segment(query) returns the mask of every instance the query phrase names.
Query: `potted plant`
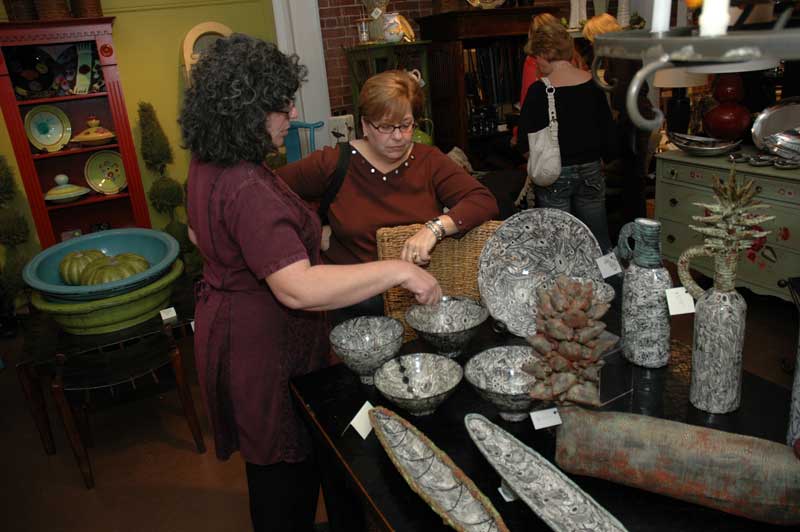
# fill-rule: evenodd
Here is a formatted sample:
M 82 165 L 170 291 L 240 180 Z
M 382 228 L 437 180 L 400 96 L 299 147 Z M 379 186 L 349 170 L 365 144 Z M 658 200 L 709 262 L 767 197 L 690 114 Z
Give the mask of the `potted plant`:
M 5 260 L 0 266 L 0 336 L 14 336 L 16 332 L 16 299 L 25 286 L 21 274 L 27 259 L 19 247 L 28 241 L 29 235 L 29 224 L 24 215 L 11 207 L 17 192 L 14 175 L 5 157 L 0 154 L 0 243 L 3 247 L 5 252 Z

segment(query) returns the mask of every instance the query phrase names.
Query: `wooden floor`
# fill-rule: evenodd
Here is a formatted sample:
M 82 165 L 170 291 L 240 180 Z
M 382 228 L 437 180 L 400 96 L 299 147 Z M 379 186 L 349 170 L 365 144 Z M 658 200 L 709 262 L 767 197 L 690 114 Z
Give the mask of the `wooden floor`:
M 19 339 L 0 341 L 0 350 L 7 368 L 0 371 L 0 530 L 7 532 L 177 532 L 249 531 L 248 501 L 242 462 L 237 455 L 225 463 L 215 458 L 204 412 L 200 412 L 208 453 L 197 454 L 174 390 L 97 413 L 91 418 L 95 444 L 90 453 L 96 484 L 93 490 L 85 490 L 58 417 L 50 416 L 58 453 L 51 456 L 45 454 L 21 393 L 14 368 L 21 343 Z M 743 291 L 748 304 L 745 369 L 789 388 L 792 377 L 781 365 L 794 362 L 798 330 L 797 313 L 793 305 L 784 301 Z M 673 337 L 691 345 L 692 315 L 673 317 Z M 196 382 L 193 378 L 195 403 L 201 405 Z M 186 361 L 191 361 L 190 346 L 183 345 Z

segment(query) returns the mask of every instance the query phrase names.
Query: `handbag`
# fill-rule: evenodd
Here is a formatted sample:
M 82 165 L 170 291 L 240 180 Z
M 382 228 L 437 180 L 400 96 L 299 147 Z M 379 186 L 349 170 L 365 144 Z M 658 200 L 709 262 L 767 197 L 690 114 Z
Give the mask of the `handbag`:
M 535 185 L 545 187 L 555 182 L 561 174 L 561 160 L 558 139 L 558 125 L 554 95 L 555 89 L 547 77 L 541 78 L 545 85 L 548 101 L 548 108 L 549 122 L 548 126 L 539 131 L 528 134 L 529 149 L 530 151 L 527 169 L 530 177 Z
M 528 134 L 529 154 L 527 169 L 528 176 L 515 204 L 518 204 L 527 193 L 531 186 L 531 182 L 536 185 L 542 187 L 551 186 L 561 175 L 561 160 L 558 139 L 558 124 L 554 97 L 555 89 L 548 78 L 544 77 L 540 80 L 545 84 L 548 101 L 548 107 L 549 125 L 542 129 Z

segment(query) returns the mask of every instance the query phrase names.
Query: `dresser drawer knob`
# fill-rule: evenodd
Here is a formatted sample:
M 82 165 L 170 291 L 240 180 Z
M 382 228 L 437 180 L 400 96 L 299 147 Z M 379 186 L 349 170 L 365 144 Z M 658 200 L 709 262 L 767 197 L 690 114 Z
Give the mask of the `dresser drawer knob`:
M 786 288 L 788 285 L 788 281 L 785 279 L 781 279 L 777 281 L 777 286 L 780 288 Z
M 670 198 L 669 202 L 670 206 L 675 207 L 678 205 L 678 200 L 674 198 Z
M 763 189 L 762 186 L 757 186 L 755 187 L 756 193 L 761 193 Z
M 671 244 L 675 242 L 676 238 L 673 235 L 669 234 L 666 238 L 667 242 Z
M 669 173 L 670 177 L 675 178 L 677 177 L 677 170 L 675 169 L 670 169 Z

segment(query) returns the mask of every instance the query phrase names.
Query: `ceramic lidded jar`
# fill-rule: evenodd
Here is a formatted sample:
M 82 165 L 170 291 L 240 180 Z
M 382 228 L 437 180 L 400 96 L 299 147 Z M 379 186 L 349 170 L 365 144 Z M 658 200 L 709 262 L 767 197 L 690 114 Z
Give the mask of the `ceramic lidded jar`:
M 638 218 L 633 222 L 626 224 L 621 231 L 616 252 L 622 259 L 633 259 L 624 274 L 622 293 L 622 326 L 623 354 L 633 364 L 649 368 L 658 368 L 668 364 L 670 353 L 670 320 L 665 291 L 672 286 L 670 274 L 662 264 L 660 241 L 661 223 L 655 220 Z M 632 236 L 636 246 L 631 250 L 628 242 Z

